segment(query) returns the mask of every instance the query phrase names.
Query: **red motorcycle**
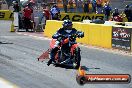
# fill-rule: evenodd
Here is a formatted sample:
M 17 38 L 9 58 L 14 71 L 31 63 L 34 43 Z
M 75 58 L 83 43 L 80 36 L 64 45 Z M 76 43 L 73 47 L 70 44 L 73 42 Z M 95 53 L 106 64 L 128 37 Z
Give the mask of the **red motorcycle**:
M 57 62 L 53 65 L 62 65 L 73 67 L 73 68 L 78 69 L 80 65 L 81 57 L 80 53 L 80 49 L 76 41 L 76 38 L 80 38 L 81 37 L 77 35 L 79 34 L 75 34 L 73 35 L 63 36 L 61 39 L 61 44 L 60 42 L 58 49 L 59 47 L 59 49 L 56 54 L 55 57 L 55 62 Z M 51 56 L 46 54 L 50 54 L 50 51 L 53 47 L 54 49 L 55 42 L 56 44 L 56 39 L 52 39 L 52 41 L 50 43 L 50 49 L 48 49 L 48 50 L 39 57 L 38 60 L 47 58 L 51 58 L 48 56 Z M 82 35 L 81 38 L 83 37 Z

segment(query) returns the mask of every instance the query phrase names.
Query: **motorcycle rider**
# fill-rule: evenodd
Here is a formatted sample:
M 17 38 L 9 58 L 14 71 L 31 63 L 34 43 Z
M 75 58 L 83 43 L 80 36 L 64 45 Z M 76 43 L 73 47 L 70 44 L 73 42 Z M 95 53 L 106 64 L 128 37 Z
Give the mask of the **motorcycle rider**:
M 52 37 L 53 39 L 57 39 L 55 43 L 54 48 L 51 49 L 50 56 L 50 60 L 49 60 L 47 65 L 49 66 L 52 62 L 52 60 L 55 64 L 56 63 L 55 60 L 55 56 L 58 50 L 59 50 L 58 46 L 60 45 L 61 41 L 59 40 L 63 39 L 61 38 L 67 35 L 70 35 L 77 34 L 79 38 L 80 36 L 81 38 L 84 37 L 84 32 L 78 31 L 74 28 L 72 28 L 72 24 L 73 26 L 72 21 L 68 20 L 64 20 L 63 25 L 62 23 L 63 27 L 58 30 Z

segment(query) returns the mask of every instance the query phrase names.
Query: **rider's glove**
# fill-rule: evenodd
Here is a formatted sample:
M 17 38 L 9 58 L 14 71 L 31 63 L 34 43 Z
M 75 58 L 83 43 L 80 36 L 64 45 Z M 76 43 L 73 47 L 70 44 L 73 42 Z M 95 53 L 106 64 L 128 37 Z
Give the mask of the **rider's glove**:
M 79 32 L 78 35 L 79 38 L 82 37 L 80 38 L 84 37 L 84 32 Z

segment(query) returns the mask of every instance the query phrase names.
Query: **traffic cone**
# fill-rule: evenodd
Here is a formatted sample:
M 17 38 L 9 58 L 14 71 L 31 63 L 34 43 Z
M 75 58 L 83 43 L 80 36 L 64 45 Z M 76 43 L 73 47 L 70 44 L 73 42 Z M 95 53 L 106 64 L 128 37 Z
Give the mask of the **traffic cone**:
M 10 32 L 15 32 L 14 26 L 13 22 L 12 22 L 10 30 Z

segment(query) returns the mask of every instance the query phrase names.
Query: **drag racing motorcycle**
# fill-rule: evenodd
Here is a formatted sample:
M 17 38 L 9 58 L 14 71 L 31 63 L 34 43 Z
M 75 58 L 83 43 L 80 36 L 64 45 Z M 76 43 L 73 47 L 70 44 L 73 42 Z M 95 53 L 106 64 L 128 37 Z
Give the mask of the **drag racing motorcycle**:
M 79 68 L 81 59 L 80 50 L 80 49 L 76 41 L 76 38 L 84 37 L 84 35 L 85 34 L 80 34 L 83 35 L 83 36 L 79 36 L 79 32 L 71 35 L 64 35 L 66 36 L 59 35 L 61 36 L 60 38 L 62 39 L 59 39 L 60 43 L 58 49 L 59 47 L 59 49 L 56 54 L 55 57 L 55 62 L 57 62 L 53 65 L 63 65 L 70 66 L 74 68 Z M 50 48 L 53 48 L 55 43 L 56 43 L 56 39 L 52 39 L 51 43 L 50 44 Z M 80 33 L 82 33 L 81 31 Z
M 58 65 L 62 66 L 61 65 L 65 66 L 69 66 L 75 69 L 78 69 L 80 65 L 81 57 L 80 53 L 80 49 L 76 41 L 76 38 L 80 38 L 84 37 L 84 33 L 82 32 L 79 33 L 78 31 L 77 33 L 70 35 L 61 36 L 61 40 L 60 38 L 59 41 L 61 41 L 58 48 L 59 49 L 55 55 L 55 61 L 54 65 L 56 66 Z M 54 49 L 54 46 L 57 40 L 58 41 L 58 39 L 52 39 L 50 43 L 50 49 L 47 50 L 49 51 L 47 51 L 42 55 L 45 55 L 40 57 L 42 58 L 38 58 L 38 60 L 43 58 L 44 59 L 45 59 L 47 55 L 50 60 L 50 51 L 53 47 Z M 48 52 L 49 55 L 44 54 L 47 52 Z M 80 37 L 80 33 L 82 33 L 81 35 Z

